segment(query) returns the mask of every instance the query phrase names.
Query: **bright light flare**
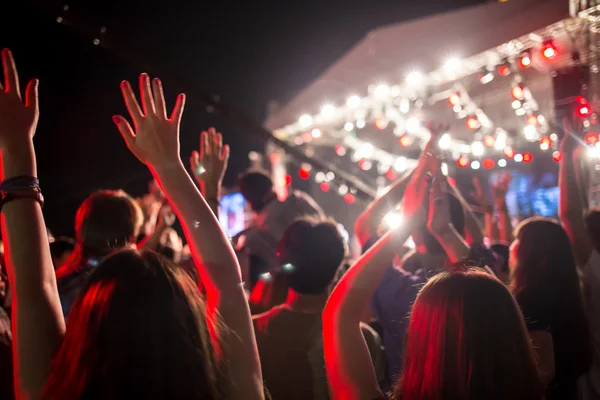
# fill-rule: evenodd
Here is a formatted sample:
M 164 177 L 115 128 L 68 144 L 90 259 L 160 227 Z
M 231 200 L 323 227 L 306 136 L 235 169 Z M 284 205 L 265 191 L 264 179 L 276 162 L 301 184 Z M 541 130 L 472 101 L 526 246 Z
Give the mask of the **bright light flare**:
M 391 211 L 384 217 L 383 221 L 385 225 L 388 229 L 394 229 L 400 226 L 400 225 L 403 221 L 403 217 L 401 213 L 397 211 Z
M 313 120 L 311 116 L 307 114 L 303 114 L 299 119 L 299 124 L 304 128 L 308 127 L 312 124 L 312 120 Z

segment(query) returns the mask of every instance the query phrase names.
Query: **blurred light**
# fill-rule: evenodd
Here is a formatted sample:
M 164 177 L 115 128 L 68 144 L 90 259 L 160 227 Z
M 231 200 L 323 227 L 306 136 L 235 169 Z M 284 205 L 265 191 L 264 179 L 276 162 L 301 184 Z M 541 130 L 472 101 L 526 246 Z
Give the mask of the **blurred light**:
M 457 58 L 452 57 L 446 60 L 444 64 L 444 68 L 447 73 L 452 74 L 456 73 L 460 67 L 461 65 L 461 61 Z
M 477 141 L 475 142 L 473 142 L 471 146 L 471 150 L 474 156 L 479 156 L 483 155 L 485 150 L 483 145 L 481 142 Z
M 552 133 L 551 135 L 550 133 L 550 139 L 554 142 L 558 140 L 558 135 L 556 133 Z
M 299 177 L 304 180 L 307 180 L 310 176 L 310 172 L 309 170 L 305 168 L 301 168 L 299 171 Z
M 471 116 L 473 117 L 469 117 L 466 121 L 466 124 L 469 129 L 474 130 L 478 129 L 480 126 L 480 124 L 477 118 L 478 117 Z
M 324 192 L 328 192 L 330 189 L 330 185 L 326 182 L 322 182 L 320 185 L 321 190 Z
M 479 161 L 475 160 L 471 162 L 471 168 L 475 170 L 479 169 L 481 165 Z
M 366 124 L 365 120 L 361 119 L 360 119 L 356 121 L 356 127 L 360 129 L 364 128 Z
M 358 165 L 362 170 L 367 171 L 371 169 L 372 167 L 372 163 L 368 160 L 363 159 L 361 160 L 360 160 Z
M 506 146 L 506 141 L 507 137 L 505 133 L 502 131 L 500 131 L 497 135 L 496 140 L 495 138 L 495 143 L 494 147 L 498 150 L 501 150 L 505 148 Z
M 282 266 L 283 271 L 290 272 L 294 270 L 294 266 L 292 264 L 288 263 L 287 263 Z
M 508 76 L 511 72 L 510 67 L 505 64 L 498 67 L 498 73 L 499 75 L 504 77 Z
M 448 176 L 449 171 L 448 164 L 446 163 L 441 163 L 440 167 L 441 169 L 442 175 L 447 176 Z
M 585 134 L 585 141 L 589 144 L 596 144 L 599 140 L 599 135 L 596 133 L 592 132 Z
M 414 117 L 410 117 L 406 122 L 406 128 L 407 132 L 411 133 L 415 133 L 419 131 L 421 124 L 418 118 Z
M 583 117 L 588 116 L 590 115 L 591 111 L 589 105 L 585 104 L 579 106 L 577 111 L 579 115 Z
M 488 147 L 490 147 L 494 146 L 495 142 L 495 138 L 493 136 L 489 135 L 486 135 L 483 140 L 484 144 Z
M 338 193 L 341 195 L 346 195 L 344 194 L 348 193 L 348 188 L 345 184 L 341 184 L 338 189 Z
M 263 272 L 260 276 L 261 280 L 268 281 L 272 279 L 272 275 L 268 272 L 264 273 Z
M 521 85 L 517 85 L 512 88 L 511 93 L 512 97 L 516 100 L 521 100 L 524 98 L 525 94 L 525 88 Z
M 335 174 L 332 172 L 330 171 L 326 173 L 326 179 L 327 181 L 331 181 L 335 178 Z
M 344 196 L 344 200 L 349 204 L 354 204 L 355 202 L 355 197 L 354 195 L 350 193 L 346 193 Z
M 346 154 L 346 150 L 344 146 L 340 145 L 336 145 L 334 149 L 335 149 L 336 154 L 339 156 L 344 156 Z
M 519 58 L 519 66 L 522 68 L 527 68 L 531 66 L 532 62 L 531 55 L 528 50 L 527 52 L 523 52 Z
M 460 105 L 456 105 L 454 106 L 453 107 L 453 111 L 456 113 L 461 113 L 459 112 L 463 111 L 463 107 Z
M 407 74 L 406 79 L 406 83 L 411 86 L 418 86 L 422 84 L 424 80 L 424 77 L 422 73 L 418 71 L 412 71 Z
M 533 126 L 538 125 L 538 118 L 537 116 L 533 114 L 534 115 L 529 115 L 527 118 L 527 124 Z
M 549 149 L 552 144 L 552 140 L 547 135 L 540 140 L 540 149 L 543 151 L 545 151 Z
M 346 122 L 344 125 L 344 129 L 347 131 L 352 131 L 354 128 L 354 124 L 351 122 Z
M 385 215 L 385 216 L 383 220 L 385 226 L 389 229 L 394 229 L 401 225 L 403 219 L 402 214 L 396 211 L 392 211 Z
M 506 167 L 507 163 L 508 162 L 504 159 L 500 159 L 499 161 L 498 159 L 498 166 L 504 168 L 502 167 Z
M 285 186 L 287 186 L 291 185 L 292 181 L 292 179 L 291 175 L 287 174 L 285 177 L 284 183 L 285 181 Z
M 385 175 L 388 180 L 393 181 L 397 179 L 397 175 L 396 171 L 393 170 L 395 169 L 388 169 L 390 170 L 386 171 Z
M 401 172 L 407 169 L 407 162 L 406 158 L 402 157 L 398 157 L 400 158 L 397 158 L 394 164 L 394 168 L 397 172 Z
M 523 157 L 522 154 L 515 154 L 514 157 L 514 161 L 518 163 L 522 162 L 523 161 Z
M 520 100 L 514 100 L 512 103 L 512 108 L 515 110 L 520 109 L 522 106 L 522 104 Z
M 524 116 L 526 114 L 526 110 L 524 108 L 520 108 L 515 110 L 515 115 L 520 116 Z
M 335 106 L 334 106 L 331 104 L 327 104 L 323 106 L 321 110 L 321 115 L 327 118 L 328 118 L 332 117 L 335 113 Z
M 413 139 L 409 136 L 407 135 L 403 135 L 399 137 L 399 144 L 403 147 L 409 147 L 412 143 Z
M 388 121 L 384 119 L 376 119 L 374 123 L 375 127 L 380 130 L 381 130 L 385 129 L 388 125 Z
M 356 108 L 360 106 L 361 101 L 360 97 L 356 95 L 353 95 L 348 98 L 346 103 L 348 107 L 352 108 Z
M 552 154 L 553 159 L 557 162 L 560 162 L 561 158 L 561 153 L 558 151 L 554 151 Z
M 299 119 L 299 123 L 301 126 L 301 127 L 305 128 L 311 125 L 312 123 L 312 118 L 310 115 L 304 114 Z
M 466 168 L 468 166 L 469 162 L 468 158 L 465 156 L 460 156 L 457 160 L 457 165 L 462 168 Z
M 310 142 L 312 140 L 312 136 L 311 132 L 303 132 L 301 136 L 303 142 Z
M 526 139 L 531 141 L 534 140 L 535 140 L 537 134 L 537 130 L 535 126 L 529 125 L 524 128 L 524 134 Z
M 557 50 L 552 40 L 549 40 L 545 41 L 542 47 L 542 55 L 547 59 L 551 59 L 555 57 L 557 53 Z
M 408 113 L 410 109 L 410 102 L 408 99 L 404 98 L 402 100 L 401 98 L 400 106 L 399 108 L 402 113 Z
M 479 77 L 480 83 L 485 84 L 487 84 L 494 80 L 494 74 L 491 72 L 484 70 L 480 75 Z
M 325 181 L 325 174 L 322 172 L 317 172 L 315 176 L 315 180 L 317 183 L 321 183 L 321 182 Z
M 449 133 L 444 133 L 440 138 L 438 144 L 441 149 L 446 150 L 450 148 L 452 142 L 451 137 Z
M 390 90 L 388 86 L 384 84 L 380 84 L 375 88 L 374 93 L 375 97 L 380 98 L 380 99 L 385 97 L 388 95 L 389 91 Z
M 448 101 L 450 105 L 454 106 L 459 105 L 461 101 L 460 94 L 458 93 L 453 93 L 448 97 Z
M 506 157 L 510 159 L 515 157 L 515 152 L 513 148 L 509 146 L 508 146 L 504 148 L 503 152 Z
M 523 163 L 524 162 L 528 163 L 531 162 L 533 159 L 533 155 L 531 153 L 527 152 L 526 152 L 522 154 Z
M 495 164 L 493 160 L 488 158 L 483 160 L 483 164 L 484 168 L 489 169 L 493 168 Z
M 373 155 L 375 150 L 373 145 L 369 143 L 364 143 L 358 150 L 359 155 L 360 153 L 361 158 L 371 158 Z
M 546 121 L 545 117 L 543 115 L 539 115 L 538 114 L 537 119 L 539 125 L 543 125 Z
M 600 157 L 600 148 L 594 147 L 590 148 L 588 148 L 588 155 L 593 158 L 597 158 Z
M 315 128 L 311 131 L 311 136 L 316 139 L 320 138 L 322 135 L 321 129 Z

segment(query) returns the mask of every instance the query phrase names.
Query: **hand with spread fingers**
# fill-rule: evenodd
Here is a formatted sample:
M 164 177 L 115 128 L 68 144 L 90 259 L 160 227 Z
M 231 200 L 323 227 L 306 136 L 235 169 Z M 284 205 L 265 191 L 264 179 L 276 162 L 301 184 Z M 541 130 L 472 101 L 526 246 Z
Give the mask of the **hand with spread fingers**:
M 2 50 L 2 63 L 5 77 L 4 84 L 0 84 L 0 147 L 3 149 L 14 149 L 20 147 L 30 147 L 32 139 L 35 133 L 39 116 L 38 99 L 38 80 L 34 79 L 29 82 L 25 90 L 25 99 L 24 103 L 21 94 L 18 75 L 14 59 L 12 53 L 7 49 Z
M 214 128 L 209 128 L 208 132 L 204 131 L 201 133 L 200 148 L 200 152 L 194 151 L 190 159 L 190 163 L 194 178 L 200 186 L 201 191 L 205 198 L 214 198 L 218 200 L 222 182 L 227 167 L 230 151 L 229 145 L 223 145 L 223 139 L 222 134 L 217 132 Z
M 139 79 L 140 91 L 140 97 L 142 101 L 142 108 L 139 104 L 128 81 L 123 81 L 120 86 L 126 106 L 134 123 L 134 130 L 124 117 L 114 115 L 113 119 L 131 152 L 142 162 L 155 170 L 173 167 L 181 163 L 179 151 L 179 135 L 180 123 L 185 101 L 185 94 L 179 94 L 170 117 L 167 117 L 165 100 L 161 81 L 155 77 L 150 84 L 150 77 L 146 74 L 142 74 Z

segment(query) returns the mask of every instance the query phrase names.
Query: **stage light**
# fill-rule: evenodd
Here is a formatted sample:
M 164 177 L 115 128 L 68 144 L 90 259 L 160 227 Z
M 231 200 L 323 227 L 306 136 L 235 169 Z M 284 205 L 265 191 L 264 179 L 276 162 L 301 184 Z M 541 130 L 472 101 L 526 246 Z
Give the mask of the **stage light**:
M 481 165 L 479 161 L 475 160 L 471 162 L 471 168 L 475 170 L 478 170 L 479 169 Z
M 530 162 L 533 160 L 533 155 L 531 153 L 527 152 L 526 152 L 522 154 L 523 162 L 529 163 Z
M 318 183 L 324 182 L 326 179 L 325 174 L 322 172 L 320 171 L 316 173 L 315 177 L 315 181 Z
M 537 134 L 537 130 L 535 126 L 529 125 L 527 125 L 524 129 L 524 134 L 526 139 L 530 141 L 536 140 L 535 139 Z
M 580 116 L 585 117 L 590 115 L 591 114 L 591 110 L 589 106 L 590 105 L 584 104 L 580 105 L 579 104 L 577 111 Z
M 354 124 L 351 122 L 346 122 L 344 126 L 344 129 L 349 132 L 353 130 L 354 128 Z
M 356 121 L 356 127 L 360 129 L 361 129 L 365 127 L 366 123 L 364 119 L 360 119 Z
M 394 168 L 397 172 L 401 172 L 407 169 L 407 161 L 405 157 L 398 157 L 395 162 L 394 164 Z
M 469 164 L 469 161 L 467 157 L 465 156 L 460 156 L 457 160 L 457 165 L 462 168 L 466 168 Z
M 450 105 L 455 106 L 460 105 L 460 101 L 461 101 L 459 93 L 453 93 L 448 97 L 448 101 Z
M 343 196 L 344 195 L 348 193 L 348 188 L 345 184 L 341 184 L 338 189 L 338 193 Z
M 518 63 L 521 68 L 527 68 L 531 66 L 532 62 L 531 55 L 529 51 L 525 51 L 520 55 Z
M 312 123 L 312 118 L 310 115 L 304 114 L 299 119 L 299 123 L 301 127 L 305 128 L 311 125 Z
M 375 127 L 380 130 L 381 130 L 385 129 L 388 125 L 388 121 L 384 119 L 376 119 L 374 123 Z
M 407 135 L 401 135 L 398 140 L 400 145 L 403 147 L 407 147 L 411 146 L 412 142 L 413 141 L 411 137 Z
M 355 198 L 353 194 L 349 193 L 348 193 L 344 195 L 344 200 L 349 204 L 354 204 L 355 202 Z
M 386 171 L 385 175 L 388 180 L 393 181 L 397 179 L 397 172 L 392 169 L 388 169 L 390 170 Z
M 500 159 L 499 161 L 498 159 L 498 166 L 504 168 L 502 167 L 506 167 L 507 163 L 508 162 L 504 159 Z
M 359 161 L 359 168 L 363 170 L 363 171 L 367 171 L 371 169 L 372 167 L 372 163 L 368 160 L 363 159 Z
M 323 106 L 321 110 L 321 114 L 323 117 L 330 118 L 334 116 L 336 110 L 334 105 L 330 104 L 327 104 Z
M 424 80 L 424 77 L 422 73 L 418 71 L 412 71 L 407 74 L 406 79 L 406 83 L 411 86 L 418 86 L 422 84 Z
M 486 69 L 484 69 L 480 72 L 479 77 L 479 79 L 481 84 L 487 84 L 494 80 L 494 74 Z
M 520 100 L 514 100 L 511 105 L 514 110 L 517 110 L 521 108 L 522 106 L 522 104 Z
M 509 146 L 508 146 L 504 148 L 503 152 L 506 157 L 510 159 L 515 157 L 515 152 L 513 148 Z
M 495 140 L 495 146 L 494 144 L 495 149 L 500 150 L 504 149 L 506 146 L 507 136 L 505 132 L 503 131 L 498 131 Z
M 335 149 L 335 151 L 338 156 L 342 156 L 346 155 L 346 150 L 344 146 L 340 145 L 336 145 L 334 149 Z
M 527 121 L 526 119 L 528 125 L 534 126 L 538 125 L 538 118 L 536 115 L 532 114 L 527 117 Z
M 512 97 L 516 100 L 521 100 L 524 98 L 525 94 L 525 89 L 521 84 L 514 86 L 511 91 L 511 93 Z
M 356 108 L 360 105 L 361 101 L 360 97 L 356 95 L 353 95 L 348 98 L 346 103 L 348 107 L 352 108 Z
M 511 70 L 509 66 L 505 64 L 498 66 L 498 73 L 499 75 L 504 77 L 508 76 L 511 72 Z
M 390 90 L 388 86 L 384 84 L 380 84 L 375 88 L 374 93 L 375 97 L 380 98 L 380 99 L 385 97 L 388 95 L 389 91 Z
M 590 132 L 585 135 L 585 140 L 588 144 L 595 145 L 599 140 L 599 136 L 598 134 L 594 132 Z
M 418 118 L 414 117 L 410 117 L 406 122 L 406 128 L 407 132 L 411 133 L 415 133 L 419 131 L 421 127 L 421 124 Z
M 493 168 L 495 164 L 493 160 L 491 159 L 485 159 L 483 162 L 483 164 L 484 168 L 489 169 Z
M 484 147 L 482 143 L 478 141 L 472 142 L 471 149 L 474 156 L 480 156 L 484 154 Z
M 480 123 L 476 116 L 472 116 L 466 119 L 466 125 L 469 129 L 473 130 L 477 130 L 480 126 Z
M 450 148 L 452 142 L 450 134 L 446 133 L 440 137 L 438 144 L 439 146 L 442 150 L 446 150 Z
M 306 180 L 310 177 L 310 173 L 309 169 L 305 168 L 301 168 L 299 171 L 299 177 L 304 180 Z
M 392 211 L 385 215 L 383 221 L 385 225 L 388 229 L 394 229 L 398 227 L 402 222 L 403 218 L 402 214 L 396 211 Z
M 315 128 L 311 131 L 311 136 L 315 139 L 317 139 L 321 137 L 322 135 L 321 129 Z
M 514 157 L 514 161 L 518 163 L 522 162 L 523 160 L 523 155 L 521 154 L 515 154 Z
M 553 142 L 558 140 L 558 135 L 556 133 L 552 133 L 551 135 L 550 133 L 550 138 Z
M 409 112 L 410 110 L 410 101 L 407 99 L 405 98 L 401 99 L 401 100 L 399 108 L 401 112 L 405 114 Z
M 544 151 L 548 150 L 552 145 L 552 140 L 547 135 L 540 140 L 540 149 Z
M 330 185 L 326 182 L 322 182 L 320 185 L 321 190 L 324 192 L 328 192 L 330 189 Z
M 448 166 L 449 165 L 445 163 L 441 163 L 440 168 L 443 176 L 448 176 L 449 171 Z
M 461 65 L 461 61 L 457 58 L 450 58 L 445 61 L 444 66 L 445 71 L 450 74 L 453 74 L 457 72 Z
M 489 135 L 486 135 L 483 140 L 484 144 L 488 147 L 490 147 L 494 146 L 495 142 L 495 138 L 493 136 Z
M 284 180 L 285 186 L 287 186 L 291 185 L 292 181 L 292 179 L 291 174 L 290 176 L 289 174 L 285 176 Z
M 554 151 L 552 155 L 552 156 L 554 160 L 554 161 L 559 162 L 560 162 L 561 158 L 561 153 L 558 151 Z
M 363 143 L 358 150 L 358 154 L 359 154 L 361 158 L 371 158 L 373 155 L 375 150 L 373 145 L 369 143 Z
M 542 54 L 546 59 L 550 59 L 554 58 L 557 54 L 557 50 L 555 45 L 553 41 L 552 40 L 548 40 L 543 43 L 542 50 Z

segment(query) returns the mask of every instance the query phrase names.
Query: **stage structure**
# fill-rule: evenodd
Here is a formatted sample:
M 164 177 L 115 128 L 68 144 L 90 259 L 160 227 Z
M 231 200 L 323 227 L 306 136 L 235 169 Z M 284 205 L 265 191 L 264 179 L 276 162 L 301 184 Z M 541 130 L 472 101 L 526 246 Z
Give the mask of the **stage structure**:
M 600 145 L 596 112 L 600 101 L 599 56 L 600 8 L 595 2 L 558 0 L 520 0 L 483 5 L 418 20 L 380 28 L 373 31 L 289 103 L 269 116 L 265 126 L 279 138 L 302 150 L 307 155 L 318 154 L 381 191 L 401 174 L 415 165 L 418 154 L 430 135 L 424 123 L 430 119 L 449 124 L 450 128 L 437 143 L 445 152 L 444 172 L 451 175 L 466 170 L 491 170 L 516 164 L 560 161 L 559 136 L 555 122 L 556 108 L 566 101 L 571 101 L 587 129 L 583 139 L 589 148 L 585 165 L 590 169 L 589 178 L 600 187 Z M 307 163 L 297 164 L 281 150 L 271 146 L 267 150 L 281 194 L 290 180 L 282 178 L 286 166 L 293 167 L 302 179 L 315 179 L 323 191 L 337 191 L 349 204 L 355 201 L 352 187 L 329 171 L 315 170 Z M 552 81 L 573 68 L 585 71 L 585 82 L 571 83 L 570 92 L 578 94 L 571 99 L 553 98 L 557 91 Z M 595 191 L 590 200 L 597 204 Z

